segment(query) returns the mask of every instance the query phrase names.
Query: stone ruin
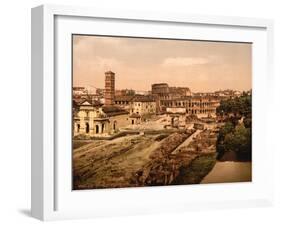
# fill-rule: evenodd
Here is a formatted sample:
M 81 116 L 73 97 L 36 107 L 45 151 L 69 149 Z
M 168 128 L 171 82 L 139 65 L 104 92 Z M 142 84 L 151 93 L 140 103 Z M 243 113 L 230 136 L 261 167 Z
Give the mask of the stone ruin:
M 184 134 L 176 133 L 169 136 L 158 149 L 154 151 L 150 157 L 150 161 L 140 170 L 135 173 L 132 177 L 132 181 L 131 182 L 137 186 L 146 186 L 169 185 L 173 183 L 179 175 L 181 168 L 188 167 L 189 165 L 198 155 L 203 154 L 214 153 L 216 150 L 215 146 L 217 137 L 215 133 L 214 133 L 209 130 L 205 130 L 198 135 L 188 146 L 184 146 L 180 148 L 177 152 L 173 152 L 181 143 L 191 135 L 194 131 L 190 134 Z

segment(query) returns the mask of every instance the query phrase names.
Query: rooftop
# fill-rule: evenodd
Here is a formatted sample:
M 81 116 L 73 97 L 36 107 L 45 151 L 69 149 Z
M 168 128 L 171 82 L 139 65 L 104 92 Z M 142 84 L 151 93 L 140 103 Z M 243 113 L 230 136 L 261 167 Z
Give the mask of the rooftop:
M 119 107 L 113 105 L 111 106 L 102 106 L 102 111 L 108 116 L 114 116 L 119 115 L 128 114 L 130 113 L 125 110 Z
M 140 118 L 142 116 L 138 115 L 140 114 L 134 113 L 130 115 L 130 118 Z
M 105 74 L 116 74 L 110 70 L 108 71 L 106 71 Z
M 168 86 L 168 84 L 166 83 L 156 83 L 152 84 L 152 86 Z
M 115 101 L 132 101 L 134 97 L 135 96 L 123 95 L 121 96 L 115 96 L 114 100 L 115 98 Z
M 102 106 L 102 105 L 99 101 L 87 99 L 73 99 L 73 104 L 76 104 L 78 106 L 86 105 L 86 102 L 90 103 L 87 105 L 95 107 Z
M 152 96 L 144 95 L 135 95 L 133 101 L 136 102 L 154 102 L 155 100 L 156 99 Z

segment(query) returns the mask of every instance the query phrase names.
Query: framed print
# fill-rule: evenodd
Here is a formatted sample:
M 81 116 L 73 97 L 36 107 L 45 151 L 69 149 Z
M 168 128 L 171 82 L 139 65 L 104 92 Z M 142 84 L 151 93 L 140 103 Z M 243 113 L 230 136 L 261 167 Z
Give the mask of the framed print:
M 267 139 L 268 127 L 266 123 L 271 108 L 270 95 L 272 91 L 272 20 L 173 14 L 160 14 L 137 12 L 107 11 L 74 7 L 45 5 L 32 9 L 32 216 L 44 220 L 182 211 L 200 209 L 270 205 L 273 201 L 272 180 L 268 175 L 272 167 L 272 154 Z

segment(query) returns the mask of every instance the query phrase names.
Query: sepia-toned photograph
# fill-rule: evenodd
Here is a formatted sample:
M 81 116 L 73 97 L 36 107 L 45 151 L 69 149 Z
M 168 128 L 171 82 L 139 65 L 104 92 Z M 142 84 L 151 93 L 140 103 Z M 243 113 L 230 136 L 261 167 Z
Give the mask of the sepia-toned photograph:
M 172 39 L 86 35 L 72 34 L 72 186 L 73 190 L 139 187 L 220 183 L 252 182 L 252 43 Z

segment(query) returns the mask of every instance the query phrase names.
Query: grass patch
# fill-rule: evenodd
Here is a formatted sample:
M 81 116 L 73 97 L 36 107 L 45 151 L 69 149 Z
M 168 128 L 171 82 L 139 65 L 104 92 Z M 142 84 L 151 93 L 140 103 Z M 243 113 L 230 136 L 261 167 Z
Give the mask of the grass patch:
M 155 139 L 155 141 L 160 141 L 164 139 L 170 135 L 168 134 L 162 134 L 158 135 Z
M 206 175 L 212 170 L 216 163 L 216 154 L 214 153 L 212 154 L 203 155 L 196 157 L 188 166 L 180 168 L 180 173 L 176 180 L 175 180 L 173 184 L 181 185 L 186 184 L 199 184 Z
M 90 143 L 86 141 L 82 141 L 74 140 L 73 143 L 73 150 L 81 147 L 87 144 L 88 144 Z

